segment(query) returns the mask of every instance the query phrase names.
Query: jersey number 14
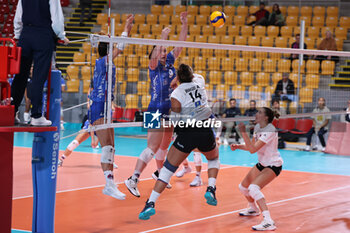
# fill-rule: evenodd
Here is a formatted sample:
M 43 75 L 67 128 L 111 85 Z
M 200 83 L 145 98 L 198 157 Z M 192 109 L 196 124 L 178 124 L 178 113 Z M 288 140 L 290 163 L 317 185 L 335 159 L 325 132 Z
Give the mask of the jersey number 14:
M 197 107 L 201 105 L 201 101 L 200 101 L 202 97 L 202 96 L 199 92 L 198 94 L 198 89 L 196 90 L 195 91 L 193 96 L 193 92 L 189 92 L 189 94 L 192 100 L 192 102 L 195 102 L 195 107 Z M 197 102 L 196 99 L 199 99 Z

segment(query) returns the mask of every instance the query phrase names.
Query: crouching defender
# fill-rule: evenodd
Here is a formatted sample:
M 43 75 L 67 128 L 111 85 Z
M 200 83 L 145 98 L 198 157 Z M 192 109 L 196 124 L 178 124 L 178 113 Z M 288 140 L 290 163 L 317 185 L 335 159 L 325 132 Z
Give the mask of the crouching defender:
M 196 82 L 191 67 L 182 63 L 177 71 L 178 79 L 180 83 L 179 87 L 175 89 L 171 95 L 171 108 L 174 121 L 180 122 L 179 120 L 187 121 L 188 120 L 196 120 L 196 124 L 192 125 L 187 125 L 183 128 L 179 128 L 177 137 L 167 154 L 167 158 L 160 172 L 159 177 L 149 198 L 146 203 L 145 207 L 139 215 L 139 219 L 146 220 L 155 214 L 155 203 L 160 195 L 166 187 L 178 167 L 196 147 L 208 160 L 208 186 L 205 195 L 208 204 L 216 206 L 217 202 L 215 194 L 216 190 L 216 179 L 219 169 L 218 149 L 215 138 L 214 132 L 211 127 L 200 127 L 198 123 L 203 123 L 207 120 L 211 121 L 212 112 L 207 102 L 207 96 L 203 82 Z

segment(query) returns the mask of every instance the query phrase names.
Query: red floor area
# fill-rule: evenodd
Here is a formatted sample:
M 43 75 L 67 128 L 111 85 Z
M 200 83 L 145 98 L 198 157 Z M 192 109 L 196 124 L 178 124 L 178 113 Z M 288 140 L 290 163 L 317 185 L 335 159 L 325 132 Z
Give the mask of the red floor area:
M 65 161 L 64 167 L 59 170 L 58 190 L 62 190 L 82 188 L 99 185 L 100 187 L 69 191 L 64 191 L 57 194 L 55 232 L 137 232 L 158 229 L 158 232 L 251 232 L 250 227 L 260 222 L 261 217 L 247 218 L 238 217 L 237 212 L 241 209 L 246 207 L 246 203 L 238 189 L 238 184 L 250 168 L 238 167 L 225 167 L 220 172 L 217 184 L 217 190 L 218 206 L 214 207 L 206 204 L 203 196 L 206 186 L 190 189 L 189 185 L 195 174 L 190 174 L 181 179 L 174 177 L 172 180 L 173 188 L 163 193 L 156 205 L 156 215 L 147 221 L 138 220 L 138 215 L 141 210 L 153 187 L 154 181 L 150 179 L 140 182 L 139 187 L 141 194 L 141 198 L 133 197 L 121 183 L 120 188 L 127 196 L 126 201 L 120 201 L 102 194 L 104 179 L 99 167 L 99 156 L 85 153 L 74 153 L 71 158 Z M 350 179 L 346 176 L 329 175 L 297 172 L 283 171 L 280 176 L 263 190 L 270 207 L 271 214 L 275 221 L 279 232 L 350 232 Z M 14 192 L 17 198 L 21 196 L 31 195 L 30 149 L 20 148 L 15 148 L 15 155 L 14 167 L 15 175 Z M 32 197 L 17 199 L 13 201 L 13 228 L 31 230 Z M 136 161 L 135 157 L 117 157 L 118 168 L 116 173 L 118 183 L 129 176 L 133 169 Z M 143 178 L 148 178 L 155 167 L 153 161 L 145 172 Z M 206 171 L 201 175 L 206 182 Z

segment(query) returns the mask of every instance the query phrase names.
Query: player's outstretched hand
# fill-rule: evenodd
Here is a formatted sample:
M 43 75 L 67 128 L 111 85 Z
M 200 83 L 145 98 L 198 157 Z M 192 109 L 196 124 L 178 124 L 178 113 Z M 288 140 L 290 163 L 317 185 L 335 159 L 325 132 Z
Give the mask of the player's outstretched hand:
M 242 122 L 238 125 L 238 127 L 240 131 L 241 132 L 245 132 L 246 130 L 245 124 Z
M 171 30 L 172 29 L 168 26 L 169 27 L 166 27 L 162 30 L 161 37 L 162 40 L 167 40 L 168 38 L 168 36 Z
M 134 15 L 132 14 L 128 15 L 128 16 L 126 20 L 124 32 L 125 30 L 128 34 L 129 35 L 131 30 L 133 26 Z
M 235 150 L 239 149 L 239 145 L 235 144 L 231 144 L 230 147 L 232 151 L 236 151 Z
M 177 80 L 176 78 L 172 80 L 170 84 L 170 87 L 173 89 L 177 88 L 178 85 Z
M 180 18 L 182 25 L 187 25 L 187 14 L 189 14 L 185 11 L 186 12 L 181 12 L 180 14 Z

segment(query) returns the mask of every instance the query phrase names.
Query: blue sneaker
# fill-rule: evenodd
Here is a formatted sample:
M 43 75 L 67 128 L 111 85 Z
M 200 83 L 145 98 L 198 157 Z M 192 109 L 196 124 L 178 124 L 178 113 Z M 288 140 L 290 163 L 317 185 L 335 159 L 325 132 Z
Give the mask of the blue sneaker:
M 215 206 L 217 205 L 217 201 L 215 195 L 216 187 L 213 187 L 209 186 L 208 185 L 207 190 L 204 196 L 206 199 L 207 200 L 207 204 Z
M 147 199 L 146 204 L 143 210 L 142 211 L 139 215 L 139 219 L 142 220 L 147 220 L 151 218 L 149 217 L 155 214 L 155 208 L 154 210 L 155 204 L 154 202 L 148 202 L 148 201 Z

